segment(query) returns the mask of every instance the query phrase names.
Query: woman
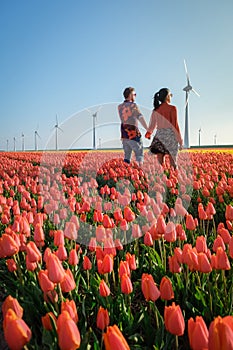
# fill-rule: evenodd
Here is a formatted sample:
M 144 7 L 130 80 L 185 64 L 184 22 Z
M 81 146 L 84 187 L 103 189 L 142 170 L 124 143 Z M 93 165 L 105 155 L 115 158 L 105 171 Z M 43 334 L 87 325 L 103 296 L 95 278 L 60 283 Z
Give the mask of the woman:
M 176 107 L 170 104 L 172 95 L 169 89 L 165 88 L 161 88 L 154 96 L 154 108 L 151 115 L 148 131 L 145 135 L 149 140 L 155 128 L 157 129 L 156 133 L 149 148 L 152 153 L 157 154 L 159 163 L 162 165 L 164 161 L 164 156 L 168 153 L 170 160 L 170 164 L 176 169 L 177 166 L 176 163 L 179 146 L 178 148 L 178 143 L 182 149 L 183 145 L 183 142 L 180 131 L 177 118 L 177 111 Z

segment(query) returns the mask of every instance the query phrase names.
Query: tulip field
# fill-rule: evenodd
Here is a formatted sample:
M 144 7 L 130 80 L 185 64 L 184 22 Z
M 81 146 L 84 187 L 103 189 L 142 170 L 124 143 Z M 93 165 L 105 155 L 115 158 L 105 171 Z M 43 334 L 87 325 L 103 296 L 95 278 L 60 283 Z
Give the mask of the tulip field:
M 40 152 L 1 152 L 0 157 L 0 302 L 1 307 L 0 349 L 66 350 L 83 349 L 93 350 L 160 349 L 211 349 L 233 350 L 233 150 L 209 150 L 179 151 L 178 168 L 174 171 L 167 158 L 164 165 L 160 167 L 156 157 L 146 151 L 142 169 L 133 160 L 130 165 L 123 162 L 123 151 L 98 151 Z

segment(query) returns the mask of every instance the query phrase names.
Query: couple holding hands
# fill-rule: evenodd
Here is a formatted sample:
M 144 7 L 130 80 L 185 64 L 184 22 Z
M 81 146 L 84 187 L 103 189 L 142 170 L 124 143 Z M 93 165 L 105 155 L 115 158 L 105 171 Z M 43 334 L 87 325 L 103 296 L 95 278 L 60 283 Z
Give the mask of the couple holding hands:
M 168 154 L 170 159 L 170 164 L 175 170 L 177 166 L 176 161 L 179 148 L 183 148 L 183 142 L 179 127 L 177 115 L 177 110 L 175 106 L 170 104 L 172 95 L 169 89 L 165 88 L 160 89 L 154 96 L 154 107 L 150 118 L 149 127 L 135 102 L 136 94 L 134 87 L 128 87 L 123 91 L 124 100 L 125 101 L 118 106 L 118 110 L 121 122 L 121 136 L 124 153 L 124 161 L 130 163 L 132 152 L 135 152 L 136 161 L 141 167 L 143 163 L 143 146 L 141 138 L 141 134 L 138 127 L 138 120 L 146 130 L 145 138 L 150 139 L 153 132 L 156 128 L 156 132 L 149 148 L 151 153 L 156 154 L 161 165 L 163 164 L 165 155 Z

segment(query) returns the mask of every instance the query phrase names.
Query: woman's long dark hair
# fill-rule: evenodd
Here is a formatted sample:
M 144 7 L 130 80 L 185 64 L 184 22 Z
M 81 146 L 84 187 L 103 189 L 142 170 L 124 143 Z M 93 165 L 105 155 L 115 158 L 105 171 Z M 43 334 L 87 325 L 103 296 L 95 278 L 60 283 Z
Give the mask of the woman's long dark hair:
M 170 91 L 168 88 L 161 88 L 156 94 L 155 92 L 154 99 L 154 104 L 153 102 L 154 110 L 156 110 L 160 105 L 160 104 L 164 102 L 167 96 Z

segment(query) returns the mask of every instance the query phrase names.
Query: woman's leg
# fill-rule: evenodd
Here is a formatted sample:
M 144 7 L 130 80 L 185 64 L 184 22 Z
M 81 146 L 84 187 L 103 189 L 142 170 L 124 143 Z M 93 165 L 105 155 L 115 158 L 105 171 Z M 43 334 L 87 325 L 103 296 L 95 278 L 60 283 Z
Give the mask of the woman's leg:
M 176 163 L 176 159 L 170 154 L 169 153 L 170 164 L 175 170 L 177 167 Z
M 158 161 L 160 165 L 163 165 L 164 161 L 164 154 L 160 153 L 158 153 L 157 156 Z

